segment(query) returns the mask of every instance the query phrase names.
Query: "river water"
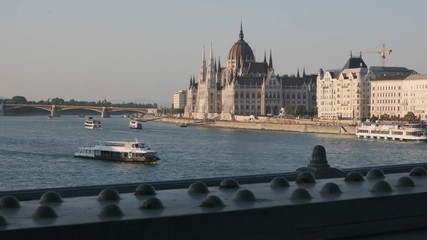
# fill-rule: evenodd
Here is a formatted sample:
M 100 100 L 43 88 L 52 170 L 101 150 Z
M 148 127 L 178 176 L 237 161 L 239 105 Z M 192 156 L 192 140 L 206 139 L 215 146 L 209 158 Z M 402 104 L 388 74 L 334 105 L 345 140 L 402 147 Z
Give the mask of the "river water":
M 255 131 L 194 127 L 181 128 L 175 125 L 157 122 L 144 122 L 142 130 L 128 129 L 128 119 L 117 117 L 101 119 L 103 128 L 98 130 L 88 130 L 83 127 L 84 119 L 73 116 L 64 116 L 50 120 L 43 116 L 33 116 L 29 117 L 0 117 L 0 190 L 10 190 L 123 183 L 138 183 L 136 182 L 235 176 L 293 171 L 308 164 L 314 146 L 322 145 L 326 148 L 329 165 L 341 168 L 424 162 L 427 144 L 422 142 L 404 142 L 358 139 L 354 136 L 344 136 L 329 134 L 319 134 Z M 135 139 L 142 140 L 156 150 L 161 160 L 155 165 L 136 164 L 74 158 L 73 154 L 79 146 L 92 145 L 99 141 L 130 141 Z

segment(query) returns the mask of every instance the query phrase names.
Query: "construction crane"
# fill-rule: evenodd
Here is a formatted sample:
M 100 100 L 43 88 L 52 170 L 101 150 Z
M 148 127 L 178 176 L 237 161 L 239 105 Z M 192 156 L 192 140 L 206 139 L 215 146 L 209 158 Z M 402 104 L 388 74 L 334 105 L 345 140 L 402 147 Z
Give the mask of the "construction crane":
M 383 66 L 385 66 L 385 59 L 387 54 L 391 54 L 392 50 L 390 49 L 386 49 L 385 44 L 383 44 L 383 48 L 380 50 L 367 51 L 364 53 L 375 53 L 380 54 L 380 59 L 382 67 Z

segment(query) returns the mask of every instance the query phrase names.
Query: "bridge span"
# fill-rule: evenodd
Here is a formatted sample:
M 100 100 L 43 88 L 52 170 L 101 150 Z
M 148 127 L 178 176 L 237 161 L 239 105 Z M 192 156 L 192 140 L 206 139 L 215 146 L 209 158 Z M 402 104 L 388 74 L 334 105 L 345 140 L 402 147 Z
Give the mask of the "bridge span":
M 238 239 L 253 240 L 258 239 L 377 239 L 425 239 L 427 232 L 427 209 L 424 204 L 427 197 L 427 178 L 426 163 L 344 169 L 333 168 L 328 165 L 324 148 L 319 145 L 314 148 L 310 163 L 294 172 L 259 175 L 173 181 L 92 186 L 0 192 L 0 239 L 211 239 L 234 240 Z
M 100 114 L 102 118 L 106 118 L 110 117 L 110 114 L 114 112 L 132 112 L 136 113 L 147 114 L 149 110 L 148 108 L 119 107 L 92 106 L 63 105 L 54 105 L 32 104 L 0 104 L 0 116 L 7 115 L 7 112 L 11 110 L 28 108 L 39 109 L 43 110 L 47 112 L 49 116 L 54 117 L 59 117 L 62 112 L 73 110 L 84 110 L 96 112 Z

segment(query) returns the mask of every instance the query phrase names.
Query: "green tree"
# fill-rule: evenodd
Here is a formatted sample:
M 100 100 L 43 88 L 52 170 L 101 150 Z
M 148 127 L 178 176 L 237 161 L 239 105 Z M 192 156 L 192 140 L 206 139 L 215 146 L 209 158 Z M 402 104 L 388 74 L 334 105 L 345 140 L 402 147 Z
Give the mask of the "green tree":
M 13 104 L 26 104 L 27 102 L 26 98 L 22 96 L 14 96 L 14 98 L 13 96 L 11 100 L 10 98 L 10 103 Z
M 413 112 L 409 112 L 402 118 L 406 121 L 413 122 L 417 121 L 417 117 Z
M 58 97 L 51 99 L 51 103 L 54 105 L 63 105 L 65 103 L 64 99 L 60 98 L 56 98 Z

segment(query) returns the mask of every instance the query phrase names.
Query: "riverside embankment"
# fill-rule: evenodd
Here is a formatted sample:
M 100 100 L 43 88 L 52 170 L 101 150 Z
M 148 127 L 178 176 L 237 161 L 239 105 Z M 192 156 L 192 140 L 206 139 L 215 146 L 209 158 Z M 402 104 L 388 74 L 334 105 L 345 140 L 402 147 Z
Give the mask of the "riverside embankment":
M 271 118 L 258 120 L 246 119 L 234 121 L 208 121 L 188 119 L 178 118 L 161 118 L 156 121 L 159 121 L 176 124 L 185 123 L 190 126 L 194 125 L 208 127 L 230 128 L 237 129 L 257 130 L 280 131 L 311 133 L 343 134 L 351 135 L 355 134 L 356 127 L 347 122 L 335 122 L 317 121 L 305 120 L 287 119 Z

